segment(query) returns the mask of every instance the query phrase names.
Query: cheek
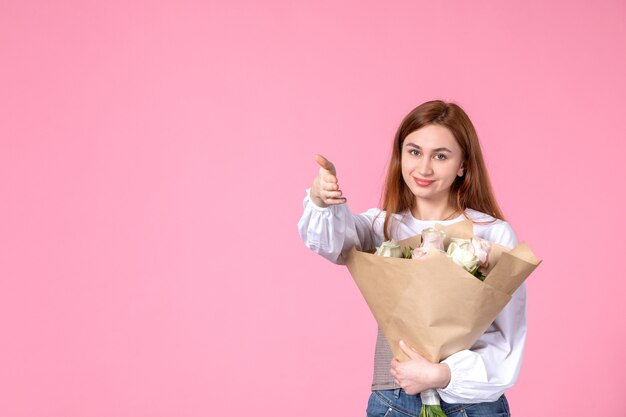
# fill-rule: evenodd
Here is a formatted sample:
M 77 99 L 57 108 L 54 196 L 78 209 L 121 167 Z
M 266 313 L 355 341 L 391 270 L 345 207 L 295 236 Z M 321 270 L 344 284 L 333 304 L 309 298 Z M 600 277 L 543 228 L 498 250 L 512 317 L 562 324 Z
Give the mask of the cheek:
M 460 164 L 453 164 L 447 168 L 446 171 L 445 175 L 451 180 L 449 181 L 453 181 L 456 179 L 458 172 L 460 168 Z
M 412 165 L 410 161 L 408 162 L 405 160 L 403 160 L 401 164 L 401 167 L 403 175 L 408 175 L 414 170 L 414 166 Z
M 402 165 L 402 176 L 405 182 L 407 182 L 407 180 L 411 178 L 411 174 L 412 170 L 410 166 L 404 165 Z

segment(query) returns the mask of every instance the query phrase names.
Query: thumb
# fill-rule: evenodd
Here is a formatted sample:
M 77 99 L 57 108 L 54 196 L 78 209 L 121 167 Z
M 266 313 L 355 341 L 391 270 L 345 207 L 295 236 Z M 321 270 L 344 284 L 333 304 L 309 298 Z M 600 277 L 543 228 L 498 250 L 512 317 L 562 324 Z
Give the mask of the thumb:
M 333 174 L 334 175 L 336 175 L 336 171 L 334 165 L 322 155 L 316 154 L 315 159 L 319 166 L 327 170 Z
M 410 347 L 402 340 L 399 343 L 400 347 L 405 354 L 411 359 L 415 359 L 420 357 L 420 355 L 414 350 Z

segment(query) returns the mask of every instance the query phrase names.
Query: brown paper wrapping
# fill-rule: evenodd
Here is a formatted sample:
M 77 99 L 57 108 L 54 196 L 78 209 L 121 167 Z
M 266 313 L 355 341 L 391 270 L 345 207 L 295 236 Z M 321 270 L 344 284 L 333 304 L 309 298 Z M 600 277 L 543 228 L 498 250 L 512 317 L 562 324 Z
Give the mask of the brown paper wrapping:
M 436 363 L 461 350 L 470 348 L 485 331 L 508 302 L 515 291 L 540 263 L 528 246 L 522 243 L 512 250 L 494 244 L 489 256 L 491 266 L 486 271 L 487 278 L 482 282 L 458 266 L 443 253 L 435 250 L 418 260 L 382 257 L 352 248 L 347 259 L 347 266 L 351 274 L 387 340 L 395 357 L 402 361 L 408 359 L 399 346 L 399 341 L 403 340 L 431 362 Z M 447 227 L 436 226 L 446 232 L 446 236 L 468 238 L 472 236 L 472 222 L 467 220 Z M 399 242 L 401 246 L 419 247 L 421 237 L 417 236 Z

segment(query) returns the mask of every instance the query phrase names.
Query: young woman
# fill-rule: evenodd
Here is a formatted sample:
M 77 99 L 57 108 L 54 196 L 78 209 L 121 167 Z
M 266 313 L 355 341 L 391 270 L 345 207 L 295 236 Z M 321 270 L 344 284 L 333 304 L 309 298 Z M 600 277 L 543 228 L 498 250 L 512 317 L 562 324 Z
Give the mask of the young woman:
M 304 212 L 298 224 L 300 235 L 308 248 L 337 264 L 345 264 L 345 255 L 354 246 L 361 250 L 373 249 L 388 239 L 400 240 L 420 234 L 422 230 L 438 223 L 446 225 L 468 219 L 474 221 L 474 235 L 510 248 L 517 245 L 515 232 L 504 219 L 492 191 L 475 129 L 467 115 L 458 105 L 437 100 L 427 102 L 412 110 L 403 120 L 395 136 L 383 197 L 382 209 L 371 209 L 361 214 L 351 214 L 338 183 L 336 169 L 332 163 L 320 155 L 315 156 L 320 169 L 304 200 Z M 510 416 L 504 392 L 516 381 L 520 368 L 526 332 L 526 290 L 523 284 L 490 327 L 470 349 L 455 353 L 438 364 L 431 364 L 408 346 L 401 344 L 401 349 L 412 359 L 401 363 L 392 358 L 391 349 L 379 329 L 376 343 L 372 391 L 367 408 L 367 416 L 418 416 L 421 407 L 420 392 L 427 389 L 437 389 L 442 401 L 442 409 L 449 416 Z

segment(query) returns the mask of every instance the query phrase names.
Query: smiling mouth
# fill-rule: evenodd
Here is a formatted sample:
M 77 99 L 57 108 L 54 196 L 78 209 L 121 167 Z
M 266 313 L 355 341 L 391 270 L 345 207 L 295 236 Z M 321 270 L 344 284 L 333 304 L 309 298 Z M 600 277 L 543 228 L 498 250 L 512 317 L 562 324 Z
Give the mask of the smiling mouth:
M 433 183 L 433 181 L 419 178 L 414 177 L 415 183 L 419 186 L 424 187 L 428 186 Z

